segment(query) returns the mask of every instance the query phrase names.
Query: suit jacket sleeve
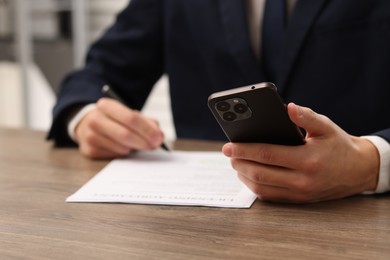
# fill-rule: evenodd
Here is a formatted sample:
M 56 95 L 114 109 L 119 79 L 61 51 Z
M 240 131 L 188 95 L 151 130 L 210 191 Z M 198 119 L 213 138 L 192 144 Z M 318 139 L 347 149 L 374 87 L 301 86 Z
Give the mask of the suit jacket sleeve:
M 102 97 L 101 87 L 107 83 L 112 87 L 135 109 L 141 109 L 153 85 L 163 73 L 163 58 L 162 51 L 163 47 L 161 13 L 162 0 L 132 0 L 128 6 L 118 15 L 115 23 L 97 42 L 93 44 L 88 53 L 85 67 L 68 75 L 62 83 L 56 104 L 53 110 L 53 122 L 47 139 L 54 139 L 56 146 L 62 146 L 75 145 L 66 132 L 66 126 L 70 111 L 77 106 L 95 102 Z

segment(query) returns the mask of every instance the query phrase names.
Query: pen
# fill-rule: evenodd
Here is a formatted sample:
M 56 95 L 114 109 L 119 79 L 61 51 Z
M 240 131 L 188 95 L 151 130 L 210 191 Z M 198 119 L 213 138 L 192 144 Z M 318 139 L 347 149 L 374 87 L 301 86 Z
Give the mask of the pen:
M 107 96 L 118 101 L 123 104 L 127 106 L 128 106 L 126 102 L 111 88 L 107 85 L 104 85 L 102 88 L 102 92 Z M 167 145 L 164 142 L 159 146 L 166 151 L 169 151 L 169 149 Z

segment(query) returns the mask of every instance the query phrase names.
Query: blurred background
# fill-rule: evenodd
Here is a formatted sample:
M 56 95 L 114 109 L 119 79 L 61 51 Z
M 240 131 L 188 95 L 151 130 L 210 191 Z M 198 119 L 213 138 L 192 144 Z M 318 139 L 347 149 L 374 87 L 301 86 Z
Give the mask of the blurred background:
M 99 37 L 114 22 L 116 14 L 128 4 L 130 0 L 0 0 L 0 127 L 29 128 L 47 131 L 51 123 L 51 112 L 59 85 L 64 76 L 73 69 L 83 66 L 86 51 L 91 43 Z M 163 76 L 156 85 L 144 108 L 144 113 L 153 116 L 158 120 L 168 139 L 174 139 L 175 137 L 170 110 L 170 101 L 168 95 L 168 85 L 166 76 Z

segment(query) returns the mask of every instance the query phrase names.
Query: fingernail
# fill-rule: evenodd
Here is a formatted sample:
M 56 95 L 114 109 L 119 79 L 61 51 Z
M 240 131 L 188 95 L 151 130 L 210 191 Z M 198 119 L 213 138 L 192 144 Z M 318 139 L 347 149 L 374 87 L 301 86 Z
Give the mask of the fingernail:
M 160 145 L 162 140 L 160 133 L 156 133 L 152 135 L 152 139 L 151 139 L 153 146 L 157 146 L 156 147 Z
M 232 146 L 229 142 L 228 144 L 225 144 L 222 149 L 223 154 L 228 157 L 230 157 L 232 154 Z
M 296 106 L 298 114 L 298 117 L 302 118 L 303 116 L 303 110 L 301 106 L 294 104 Z

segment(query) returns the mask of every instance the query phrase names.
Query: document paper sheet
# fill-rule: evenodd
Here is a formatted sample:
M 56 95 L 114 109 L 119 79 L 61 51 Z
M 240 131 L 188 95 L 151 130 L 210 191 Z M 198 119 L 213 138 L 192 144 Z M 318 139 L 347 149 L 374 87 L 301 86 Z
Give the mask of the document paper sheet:
M 241 208 L 250 208 L 257 197 L 238 179 L 236 172 L 232 168 L 228 158 L 219 152 L 207 152 L 155 151 L 153 152 L 141 152 L 133 154 L 127 158 L 113 160 L 95 176 L 75 193 L 67 198 L 66 202 L 103 202 L 149 204 L 182 205 Z

